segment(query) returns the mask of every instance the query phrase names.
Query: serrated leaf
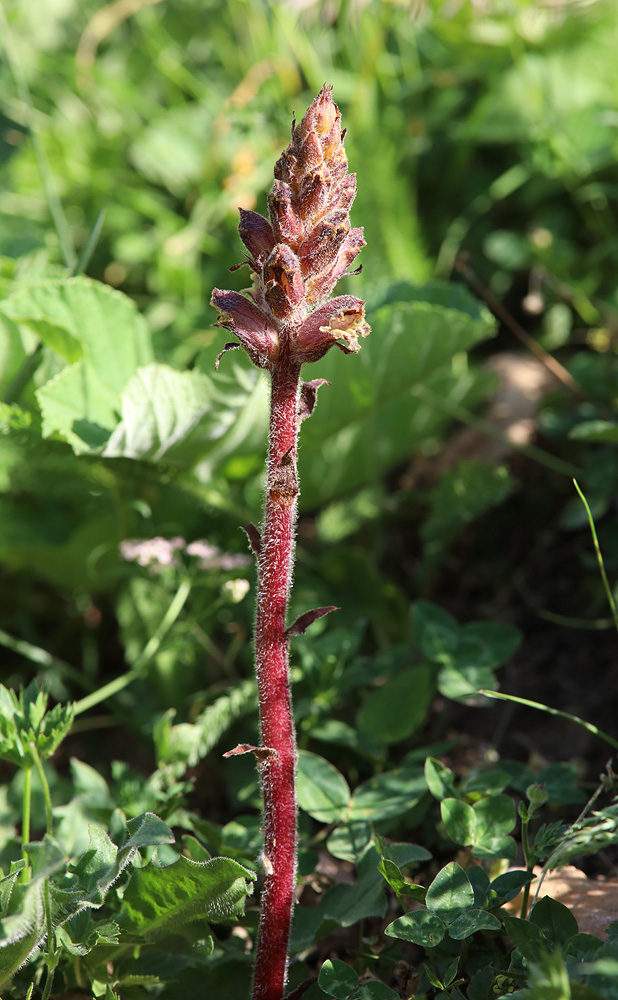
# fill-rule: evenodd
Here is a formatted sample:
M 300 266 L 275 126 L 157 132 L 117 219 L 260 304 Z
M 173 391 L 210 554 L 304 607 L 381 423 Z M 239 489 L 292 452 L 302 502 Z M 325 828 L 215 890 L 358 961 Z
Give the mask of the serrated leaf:
M 229 919 L 243 912 L 245 898 L 252 890 L 251 883 L 256 877 L 255 873 L 229 858 L 216 857 L 206 862 L 195 862 L 181 856 L 175 863 L 162 869 L 152 864 L 133 872 L 124 894 L 119 920 L 122 927 L 143 938 L 152 938 L 164 933 L 182 933 L 183 925 L 198 919 L 216 922 Z
M 5 985 L 41 942 L 46 934 L 46 927 L 44 903 L 44 879 L 37 879 L 25 885 L 16 885 L 11 898 L 10 908 L 11 912 L 0 920 L 0 986 Z
M 164 461 L 178 465 L 191 465 L 198 461 L 209 449 L 233 424 L 237 412 L 226 402 L 209 377 L 198 371 L 178 371 L 167 365 L 158 363 L 136 370 L 121 391 L 119 405 L 121 420 L 115 427 L 103 450 L 104 457 L 123 457 L 153 461 Z

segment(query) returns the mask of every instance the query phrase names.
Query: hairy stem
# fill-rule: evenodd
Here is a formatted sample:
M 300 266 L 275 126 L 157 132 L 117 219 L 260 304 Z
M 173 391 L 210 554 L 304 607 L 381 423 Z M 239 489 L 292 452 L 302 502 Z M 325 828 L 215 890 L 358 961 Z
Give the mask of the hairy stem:
M 265 882 L 258 939 L 253 1000 L 282 1000 L 287 970 L 287 953 L 295 886 L 297 841 L 295 787 L 296 745 L 290 688 L 288 655 L 289 639 L 284 632 L 291 579 L 298 486 L 296 470 L 300 365 L 291 359 L 283 340 L 279 358 L 272 370 L 271 413 L 265 511 L 259 565 L 259 583 L 255 639 L 262 747 L 272 751 L 261 763 L 265 840 L 264 856 Z

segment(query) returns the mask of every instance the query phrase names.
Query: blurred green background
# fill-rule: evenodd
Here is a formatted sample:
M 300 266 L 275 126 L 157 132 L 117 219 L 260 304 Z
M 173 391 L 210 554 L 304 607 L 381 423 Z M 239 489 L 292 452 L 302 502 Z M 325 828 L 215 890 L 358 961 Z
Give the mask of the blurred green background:
M 362 274 L 339 286 L 365 298 L 373 331 L 357 358 L 329 355 L 310 372 L 333 382 L 301 434 L 302 501 L 294 608 L 313 602 L 342 604 L 341 624 L 350 630 L 367 621 L 375 649 L 408 635 L 408 602 L 420 592 L 434 596 L 451 573 L 444 559 L 467 525 L 504 503 L 508 526 L 518 493 L 523 526 L 535 525 L 515 546 L 535 547 L 535 529 L 552 522 L 558 531 L 582 529 L 585 515 L 570 498 L 569 474 L 579 474 L 599 520 L 610 568 L 618 553 L 615 524 L 617 363 L 618 17 L 613 0 L 457 2 L 260 2 L 256 0 L 98 3 L 67 0 L 2 0 L 0 79 L 0 386 L 4 395 L 0 449 L 0 558 L 9 587 L 3 609 L 9 681 L 40 670 L 61 697 L 71 690 L 70 672 L 25 663 L 15 643 L 20 639 L 56 652 L 88 691 L 133 663 L 187 573 L 192 583 L 189 604 L 152 663 L 141 713 L 174 706 L 187 714 L 197 691 L 250 674 L 251 595 L 235 598 L 229 583 L 254 577 L 252 566 L 213 561 L 204 572 L 184 549 L 157 573 L 123 558 L 118 545 L 127 538 L 203 539 L 232 556 L 246 553 L 238 525 L 259 517 L 267 412 L 267 387 L 242 356 L 228 355 L 216 375 L 212 365 L 223 341 L 208 303 L 212 286 L 241 288 L 244 272 L 227 273 L 242 257 L 236 229 L 239 206 L 265 211 L 273 164 L 288 140 L 292 111 L 300 116 L 325 81 L 331 82 L 343 115 L 350 166 L 359 176 L 352 224 L 366 227 Z M 473 425 L 497 386 L 482 362 L 495 351 L 522 349 L 508 328 L 515 320 L 572 378 L 548 396 L 539 419 L 539 451 L 529 455 L 534 474 L 469 456 L 423 478 L 415 463 L 438 455 L 461 422 Z M 512 319 L 498 327 L 478 295 L 500 301 Z M 596 585 L 585 599 L 592 614 L 601 614 Z M 588 613 L 581 603 L 564 614 Z

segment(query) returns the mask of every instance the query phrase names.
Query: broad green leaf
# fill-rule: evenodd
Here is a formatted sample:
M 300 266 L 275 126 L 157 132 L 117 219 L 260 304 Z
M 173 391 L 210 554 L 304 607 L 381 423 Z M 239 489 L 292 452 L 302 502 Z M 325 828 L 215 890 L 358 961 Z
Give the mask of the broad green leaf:
M 430 793 L 440 802 L 447 797 L 457 798 L 457 793 L 455 787 L 453 772 L 439 760 L 433 757 L 427 757 L 425 761 L 425 776 Z
M 565 904 L 546 896 L 536 902 L 530 912 L 529 920 L 542 929 L 550 941 L 553 947 L 561 947 L 566 944 L 568 940 L 578 933 L 577 920 L 569 908 Z
M 375 851 L 371 850 L 364 856 L 363 863 L 369 861 L 369 868 L 363 868 L 361 863 L 358 867 L 358 880 L 354 885 L 338 884 L 329 889 L 323 900 L 323 912 L 325 916 L 334 920 L 341 926 L 348 927 L 370 917 L 384 917 L 387 910 L 387 901 L 384 889 L 384 882 L 377 870 L 378 857 Z
M 490 899 L 489 904 L 492 908 L 495 906 L 500 906 L 514 898 L 519 894 L 524 886 L 535 880 L 533 873 L 522 870 L 507 871 L 492 881 L 490 887 Z
M 324 992 L 338 1000 L 347 1000 L 358 984 L 358 974 L 348 965 L 339 959 L 327 960 L 322 963 L 318 978 L 318 984 Z
M 378 481 L 384 473 L 434 435 L 445 425 L 449 414 L 422 401 L 416 391 L 419 386 L 436 394 L 443 404 L 462 404 L 479 383 L 478 377 L 458 368 L 453 359 L 469 348 L 493 335 L 493 324 L 486 311 L 476 312 L 476 318 L 459 309 L 461 298 L 451 298 L 448 286 L 443 285 L 443 302 L 452 302 L 456 307 L 420 299 L 424 290 L 408 288 L 407 295 L 414 300 L 386 305 L 369 315 L 373 333 L 363 342 L 362 350 L 352 358 L 333 350 L 312 368 L 312 377 L 326 378 L 334 388 L 322 390 L 315 414 L 303 425 L 300 455 L 301 503 L 309 509 L 321 506 L 327 501 L 362 485 Z
M 473 808 L 476 821 L 476 839 L 479 843 L 489 837 L 504 836 L 509 834 L 513 830 L 516 820 L 516 814 L 514 800 L 509 796 L 501 794 L 487 797 L 474 804 Z
M 506 915 L 502 918 L 507 933 L 523 956 L 529 962 L 538 962 L 544 954 L 551 950 L 551 943 L 539 926 L 528 920 Z
M 478 840 L 472 848 L 472 856 L 476 858 L 483 858 L 495 860 L 502 859 L 514 860 L 517 854 L 517 846 L 515 841 L 512 837 L 506 836 L 489 836 L 482 840 Z
M 103 284 L 84 277 L 51 279 L 19 289 L 2 304 L 2 311 L 17 321 L 25 322 L 43 338 L 52 326 L 73 339 L 69 354 L 75 351 L 77 343 L 88 365 L 97 370 L 100 382 L 112 395 L 117 396 L 130 375 L 139 366 L 148 363 L 152 357 L 149 334 L 145 320 L 139 315 L 135 303 L 127 296 Z
M 467 846 L 474 844 L 477 837 L 476 829 L 477 825 L 475 813 L 472 807 L 459 799 L 447 798 L 441 802 L 441 816 L 448 835 L 455 843 Z
M 370 824 L 361 820 L 340 824 L 330 835 L 326 843 L 329 852 L 336 858 L 353 862 L 358 862 L 372 841 L 372 832 Z
M 478 931 L 483 930 L 500 930 L 501 926 L 500 921 L 493 915 L 482 909 L 470 908 L 463 913 L 452 922 L 449 926 L 449 936 L 455 940 L 463 940 Z
M 474 894 L 474 905 L 478 908 L 484 908 L 486 903 L 490 884 L 489 877 L 485 870 L 478 865 L 472 865 L 465 871 L 473 888 Z
M 362 733 L 384 744 L 391 744 L 407 738 L 423 724 L 426 718 L 434 692 L 434 672 L 428 664 L 419 664 L 393 677 L 367 696 L 358 715 L 358 726 Z
M 398 816 L 417 805 L 427 790 L 423 770 L 419 768 L 400 768 L 379 775 L 363 783 L 354 791 L 350 806 L 350 819 L 355 820 L 362 819 L 373 822 Z
M 121 391 L 119 408 L 121 419 L 115 426 L 102 452 L 105 457 L 124 457 L 183 465 L 195 464 L 233 424 L 237 415 L 208 376 L 198 371 L 181 372 L 163 364 L 152 364 L 136 371 Z
M 255 873 L 229 858 L 218 857 L 204 863 L 195 862 L 181 856 L 175 864 L 162 868 L 150 864 L 134 871 L 124 893 L 119 922 L 122 927 L 141 937 L 150 939 L 164 933 L 182 933 L 184 925 L 198 919 L 217 922 L 229 919 L 243 912 L 245 898 L 252 890 L 250 882 L 256 878 Z
M 347 817 L 348 808 L 350 803 L 350 790 L 345 778 L 333 765 L 318 755 L 305 751 L 299 751 L 297 783 L 297 795 L 300 808 L 317 820 L 324 823 L 332 823 L 344 821 Z
M 444 923 L 449 924 L 455 920 L 461 913 L 474 906 L 474 893 L 473 888 L 464 870 L 455 862 L 451 862 L 442 869 L 431 883 L 427 890 L 426 903 L 429 909 L 441 918 Z
M 392 842 L 384 847 L 385 856 L 396 863 L 401 869 L 412 865 L 416 866 L 420 863 L 431 859 L 431 853 L 425 848 L 415 844 Z
M 103 447 L 116 425 L 122 390 L 138 367 L 148 364 L 153 359 L 148 328 L 132 300 L 106 286 L 85 278 L 74 278 L 63 280 L 53 280 L 30 286 L 19 293 L 18 305 L 23 319 L 42 336 L 51 324 L 67 332 L 81 347 L 81 357 L 57 374 L 36 392 L 42 411 L 44 437 L 60 432 L 77 452 L 97 451 Z
M 402 917 L 398 918 L 385 928 L 385 933 L 389 936 L 409 941 L 427 948 L 433 948 L 443 940 L 446 932 L 446 926 L 437 914 L 426 910 L 415 910 Z
M 429 601 L 421 600 L 415 602 L 412 607 L 412 641 L 430 660 L 440 663 L 448 663 L 456 649 L 460 639 L 460 629 L 454 618 L 445 611 Z

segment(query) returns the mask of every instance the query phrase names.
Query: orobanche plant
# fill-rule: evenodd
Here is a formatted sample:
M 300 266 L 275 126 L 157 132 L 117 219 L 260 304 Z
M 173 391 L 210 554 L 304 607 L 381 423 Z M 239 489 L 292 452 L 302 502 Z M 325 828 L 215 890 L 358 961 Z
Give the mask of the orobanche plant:
M 350 209 L 356 193 L 356 176 L 349 173 L 340 113 L 332 98 L 332 87 L 324 86 L 299 124 L 293 123 L 291 143 L 274 166 L 275 180 L 268 200 L 269 221 L 253 211 L 241 210 L 239 233 L 247 251 L 246 262 L 253 273 L 253 289 L 244 293 L 214 289 L 212 303 L 219 311 L 218 325 L 230 330 L 239 340 L 223 349 L 243 347 L 255 365 L 268 371 L 271 379 L 270 427 L 264 519 L 261 532 L 252 524 L 246 530 L 260 566 L 255 635 L 255 658 L 259 696 L 261 744 L 258 748 L 241 746 L 231 753 L 254 751 L 261 772 L 265 841 L 263 861 L 265 878 L 256 960 L 253 1000 L 281 1000 L 286 982 L 288 946 L 296 876 L 297 840 L 297 809 L 295 793 L 296 744 L 289 676 L 289 640 L 334 608 L 324 607 L 308 611 L 287 627 L 286 616 L 292 577 L 295 523 L 298 493 L 297 445 L 300 422 L 312 414 L 322 379 L 302 382 L 302 364 L 319 360 L 334 345 L 347 354 L 360 350 L 358 338 L 371 332 L 364 315 L 364 302 L 350 295 L 329 298 L 339 278 L 344 275 L 364 245 L 362 229 L 350 227 Z

